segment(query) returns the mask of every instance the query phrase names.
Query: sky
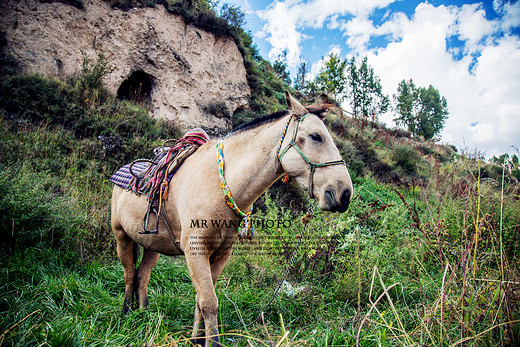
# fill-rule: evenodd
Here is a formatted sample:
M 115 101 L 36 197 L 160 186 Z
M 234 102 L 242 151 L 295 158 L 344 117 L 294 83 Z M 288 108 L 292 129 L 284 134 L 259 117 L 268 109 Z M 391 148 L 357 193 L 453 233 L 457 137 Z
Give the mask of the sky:
M 503 0 L 485 1 L 463 0 L 459 1 L 439 0 L 422 1 L 384 0 L 225 0 L 229 3 L 237 5 L 246 13 L 245 29 L 251 32 L 253 40 L 263 57 L 272 62 L 278 59 L 285 61 L 293 79 L 301 62 L 306 62 L 311 68 L 309 79 L 318 74 L 327 56 L 332 52 L 344 59 L 368 57 L 368 62 L 381 81 L 383 92 L 392 98 L 400 81 L 412 79 L 417 87 L 433 86 L 447 99 L 449 115 L 441 135 L 441 142 L 455 145 L 458 149 L 471 153 L 479 152 L 488 158 L 504 153 L 517 153 L 520 146 L 520 2 Z M 391 127 L 395 126 L 392 112 L 379 115 L 379 119 Z

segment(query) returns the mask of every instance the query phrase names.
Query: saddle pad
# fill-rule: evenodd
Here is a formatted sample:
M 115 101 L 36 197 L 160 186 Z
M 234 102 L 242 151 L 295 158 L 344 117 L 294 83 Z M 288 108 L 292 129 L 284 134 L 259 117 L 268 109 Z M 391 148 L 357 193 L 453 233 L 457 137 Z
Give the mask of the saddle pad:
M 131 181 L 134 177 L 129 170 L 131 163 L 125 165 L 116 171 L 109 179 L 109 181 L 124 189 L 129 189 Z M 140 175 L 152 165 L 154 165 L 149 162 L 137 162 L 133 164 L 132 170 L 135 174 Z
M 155 157 L 151 160 L 137 160 L 122 167 L 108 179 L 109 181 L 125 189 L 132 190 L 136 195 L 147 194 L 149 201 L 153 200 L 162 182 L 166 178 L 168 183 L 184 160 L 200 146 L 210 140 L 206 132 L 202 129 L 197 128 L 189 131 L 181 138 L 175 141 L 175 145 L 171 147 L 167 146 L 158 147 L 154 151 Z M 168 139 L 165 143 L 173 141 Z M 174 164 L 170 169 L 170 164 Z M 129 171 L 132 166 L 132 172 Z

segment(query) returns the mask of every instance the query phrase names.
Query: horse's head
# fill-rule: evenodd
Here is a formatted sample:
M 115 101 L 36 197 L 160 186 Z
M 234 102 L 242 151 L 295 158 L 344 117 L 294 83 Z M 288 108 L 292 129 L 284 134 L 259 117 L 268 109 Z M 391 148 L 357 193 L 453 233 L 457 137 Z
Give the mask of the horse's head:
M 336 212 L 345 212 L 348 208 L 353 192 L 353 187 L 351 179 L 345 164 L 331 136 L 322 120 L 328 107 L 313 107 L 305 108 L 286 91 L 286 100 L 291 117 L 287 124 L 286 131 L 280 145 L 278 155 L 283 169 L 289 176 L 294 177 L 302 188 L 308 191 L 310 197 L 318 200 L 320 209 Z

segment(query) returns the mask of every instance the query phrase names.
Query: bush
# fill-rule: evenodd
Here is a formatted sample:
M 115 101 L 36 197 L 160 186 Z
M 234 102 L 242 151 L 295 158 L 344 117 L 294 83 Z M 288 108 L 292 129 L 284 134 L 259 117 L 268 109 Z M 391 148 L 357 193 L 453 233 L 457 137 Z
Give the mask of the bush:
M 38 75 L 22 75 L 6 78 L 0 85 L 0 107 L 9 113 L 15 115 L 19 118 L 34 122 L 45 122 L 49 124 L 58 124 L 72 127 L 75 121 L 81 114 L 83 110 L 74 97 L 70 86 L 56 79 L 48 79 Z
M 85 103 L 92 104 L 98 101 L 106 101 L 109 97 L 109 92 L 104 88 L 103 79 L 111 72 L 112 68 L 104 58 L 102 54 L 98 56 L 95 62 L 91 59 L 83 52 L 82 53 L 83 59 L 81 69 L 73 78 L 71 84 L 74 86 L 73 91 L 76 97 L 79 101 L 83 101 Z
M 406 145 L 396 144 L 392 149 L 390 156 L 391 159 L 394 163 L 394 168 L 408 175 L 411 175 L 417 173 L 417 166 L 420 161 L 420 157 L 418 153 L 412 148 Z
M 45 172 L 34 172 L 28 168 L 14 166 L 0 171 L 0 244 L 5 247 L 19 247 L 23 248 L 37 246 L 46 248 L 66 250 L 73 250 L 77 248 L 76 240 L 81 239 L 86 216 L 74 209 L 74 203 L 68 196 L 69 192 L 65 191 L 57 178 Z
M 357 149 L 351 141 L 345 140 L 335 139 L 335 142 L 340 153 L 342 157 L 345 161 L 347 165 L 349 172 L 351 176 L 356 175 L 361 175 L 364 164 L 362 157 L 359 154 Z

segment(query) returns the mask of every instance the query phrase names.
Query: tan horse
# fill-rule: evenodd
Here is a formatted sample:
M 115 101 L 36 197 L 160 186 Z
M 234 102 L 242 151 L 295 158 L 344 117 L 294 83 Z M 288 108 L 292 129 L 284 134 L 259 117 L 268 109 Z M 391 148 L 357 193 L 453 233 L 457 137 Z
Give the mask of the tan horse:
M 209 346 L 219 346 L 217 323 L 218 302 L 214 285 L 230 257 L 232 246 L 239 235 L 237 228 L 214 228 L 210 223 L 197 225 L 194 221 L 227 220 L 241 220 L 226 203 L 220 184 L 217 160 L 216 140 L 203 145 L 184 162 L 172 179 L 169 199 L 163 206 L 166 210 L 166 216 L 178 245 L 172 243 L 172 237 L 161 220 L 158 234 L 141 234 L 143 219 L 148 203 L 146 197 L 136 195 L 117 186 L 113 189 L 111 217 L 112 228 L 117 242 L 117 254 L 124 267 L 125 297 L 123 310 L 128 312 L 135 292 L 139 309 L 147 305 L 147 288 L 151 272 L 161 254 L 172 256 L 184 253 L 191 278 L 196 291 L 195 317 L 193 330 L 194 342 Z M 286 92 L 286 98 L 289 110 L 261 118 L 238 129 L 222 140 L 225 165 L 225 179 L 236 203 L 242 211 L 247 211 L 262 193 L 286 172 L 291 177 L 317 201 L 320 208 L 324 210 L 343 212 L 347 210 L 353 189 L 349 174 L 331 137 L 320 117 L 327 111 L 327 107 L 310 107 L 306 109 Z M 135 269 L 135 256 L 133 251 L 135 242 L 145 248 L 140 266 Z

